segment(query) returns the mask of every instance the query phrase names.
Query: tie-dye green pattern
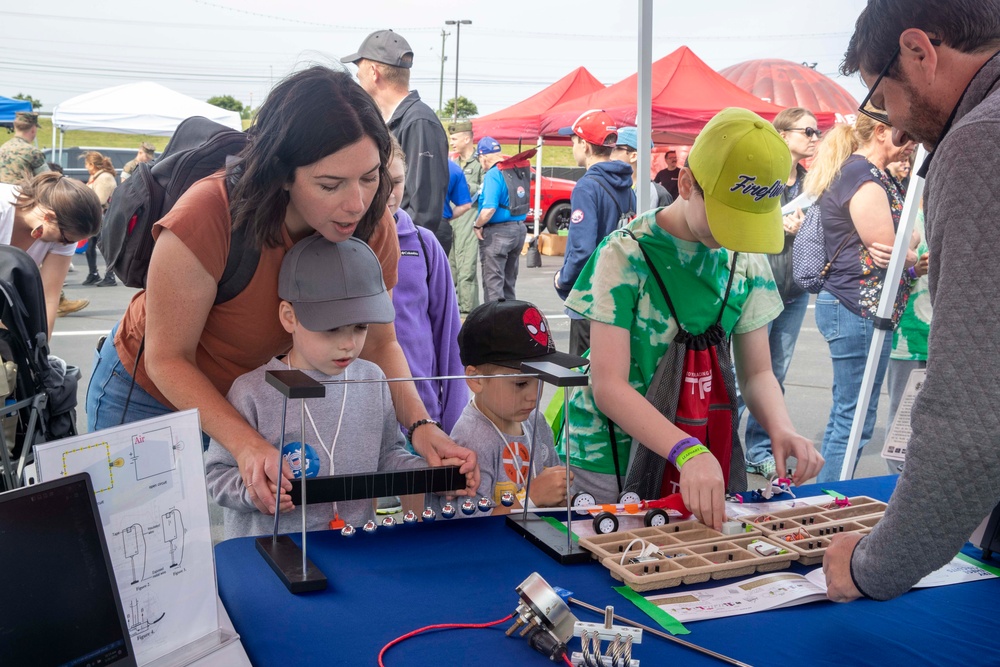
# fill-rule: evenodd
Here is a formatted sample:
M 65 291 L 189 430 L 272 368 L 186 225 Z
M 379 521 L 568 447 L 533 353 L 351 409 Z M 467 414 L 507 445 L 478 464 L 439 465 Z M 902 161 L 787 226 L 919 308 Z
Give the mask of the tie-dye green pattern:
M 636 242 L 623 233 L 614 233 L 601 243 L 583 270 L 565 305 L 591 320 L 617 326 L 630 331 L 631 365 L 628 381 L 640 394 L 644 394 L 659 362 L 677 331 L 677 326 Z M 654 211 L 638 217 L 629 226 L 657 267 L 678 313 L 690 333 L 701 333 L 717 320 L 729 274 L 730 252 L 724 249 L 713 250 L 699 243 L 684 241 L 673 237 L 655 224 Z M 737 262 L 737 272 L 721 323 L 728 333 L 744 333 L 766 325 L 781 312 L 782 306 L 768 262 L 764 256 L 740 253 Z M 604 415 L 598 412 L 590 386 L 571 390 L 569 415 L 572 443 L 570 455 L 572 464 L 595 472 L 614 473 L 614 468 Z M 631 438 L 617 428 L 620 464 L 624 472 L 631 446 Z M 561 436 L 556 448 L 562 457 L 565 443 Z
M 924 275 L 911 285 L 909 298 L 905 308 L 893 333 L 893 346 L 891 354 L 892 359 L 912 361 L 926 361 L 928 354 L 928 340 L 932 311 L 929 295 L 928 278 Z M 914 228 L 920 235 L 921 241 L 916 250 L 918 258 L 929 250 L 924 237 L 924 226 L 923 211 L 918 214 Z

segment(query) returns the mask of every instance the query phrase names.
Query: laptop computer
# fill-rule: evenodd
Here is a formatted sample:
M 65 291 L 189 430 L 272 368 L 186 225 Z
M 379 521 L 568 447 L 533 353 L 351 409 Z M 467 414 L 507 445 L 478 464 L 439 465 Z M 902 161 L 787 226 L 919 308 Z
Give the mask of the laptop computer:
M 0 605 L 4 618 L 0 626 L 0 664 L 15 665 L 86 667 L 135 667 L 136 663 L 89 474 L 82 473 L 0 494 L 0 565 L 7 574 L 0 579 Z

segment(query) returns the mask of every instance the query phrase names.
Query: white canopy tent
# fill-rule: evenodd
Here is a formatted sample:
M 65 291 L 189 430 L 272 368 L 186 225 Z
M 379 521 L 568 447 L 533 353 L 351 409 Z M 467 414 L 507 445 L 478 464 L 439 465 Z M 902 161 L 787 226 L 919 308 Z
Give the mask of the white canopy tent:
M 165 136 L 172 135 L 179 123 L 190 116 L 202 116 L 238 130 L 243 129 L 238 112 L 223 109 L 184 95 L 159 84 L 151 82 L 137 82 L 94 91 L 72 98 L 55 107 L 53 114 L 53 145 L 56 145 L 56 131 L 60 132 L 59 146 L 61 152 L 63 136 L 66 130 L 81 130 Z

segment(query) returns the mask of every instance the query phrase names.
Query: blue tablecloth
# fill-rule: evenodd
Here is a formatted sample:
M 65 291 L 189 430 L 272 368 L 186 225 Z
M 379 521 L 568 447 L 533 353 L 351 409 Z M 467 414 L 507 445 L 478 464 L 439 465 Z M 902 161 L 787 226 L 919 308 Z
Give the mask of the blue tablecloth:
M 334 532 L 310 534 L 309 556 L 331 581 L 328 590 L 299 596 L 290 595 L 255 549 L 252 539 L 229 540 L 215 547 L 220 595 L 254 665 L 374 665 L 381 646 L 416 628 L 439 623 L 483 623 L 510 615 L 518 601 L 514 588 L 535 570 L 551 584 L 572 590 L 577 598 L 599 607 L 612 603 L 620 615 L 656 627 L 645 614 L 611 589 L 618 584 L 600 564 L 560 566 L 506 526 L 501 517 L 397 527 L 347 539 Z M 913 591 L 890 603 L 862 600 L 846 605 L 823 602 L 738 617 L 690 623 L 684 639 L 758 667 L 801 665 L 1000 665 L 1000 627 L 989 604 L 1000 598 L 1000 578 L 989 581 Z M 510 622 L 489 629 L 430 632 L 400 643 L 386 654 L 385 665 L 552 665 L 519 638 L 503 635 Z M 694 666 L 725 664 L 649 634 L 633 652 L 645 667 L 679 664 Z M 847 495 L 866 495 L 887 501 L 897 478 L 884 476 L 823 485 Z M 581 620 L 598 621 L 599 617 L 575 606 L 571 609 Z M 819 485 L 799 488 L 799 495 L 818 495 Z M 794 564 L 793 571 L 808 571 Z

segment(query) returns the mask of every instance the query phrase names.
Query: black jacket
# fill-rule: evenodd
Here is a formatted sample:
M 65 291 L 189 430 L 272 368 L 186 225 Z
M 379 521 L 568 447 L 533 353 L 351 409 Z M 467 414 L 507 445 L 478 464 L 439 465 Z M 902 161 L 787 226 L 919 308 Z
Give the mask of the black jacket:
M 784 302 L 790 301 L 805 292 L 794 280 L 792 270 L 792 248 L 795 237 L 786 232 L 784 238 L 784 248 L 779 254 L 766 255 L 772 270 L 779 295 Z M 796 166 L 797 174 L 796 182 L 793 186 L 785 188 L 781 196 L 781 205 L 783 206 L 791 201 L 801 193 L 804 179 L 807 173 L 806 169 L 800 164 Z
M 436 232 L 441 220 L 449 182 L 448 159 L 448 140 L 441 122 L 431 108 L 421 101 L 417 91 L 411 91 L 397 106 L 387 125 L 399 142 L 406 156 L 407 170 L 405 189 L 401 206 L 410 216 L 416 224 Z

